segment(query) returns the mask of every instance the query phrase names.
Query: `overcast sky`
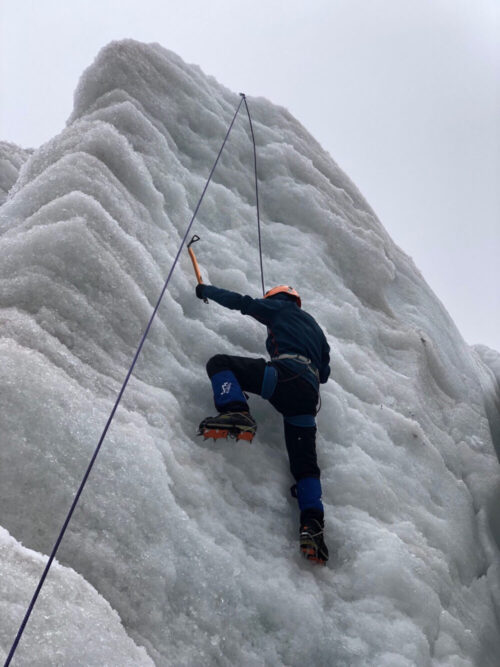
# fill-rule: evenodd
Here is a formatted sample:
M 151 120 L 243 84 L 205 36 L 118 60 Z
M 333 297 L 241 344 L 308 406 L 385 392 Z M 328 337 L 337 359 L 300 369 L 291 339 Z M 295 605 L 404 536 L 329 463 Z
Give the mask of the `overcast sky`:
M 234 91 L 267 98 L 290 109 L 356 183 L 398 245 L 413 259 L 470 344 L 483 343 L 500 351 L 500 0 L 254 0 L 250 3 L 225 0 L 0 0 L 0 139 L 35 148 L 61 130 L 72 109 L 73 93 L 81 72 L 92 62 L 100 48 L 112 40 L 130 37 L 145 42 L 157 42 L 197 65 Z

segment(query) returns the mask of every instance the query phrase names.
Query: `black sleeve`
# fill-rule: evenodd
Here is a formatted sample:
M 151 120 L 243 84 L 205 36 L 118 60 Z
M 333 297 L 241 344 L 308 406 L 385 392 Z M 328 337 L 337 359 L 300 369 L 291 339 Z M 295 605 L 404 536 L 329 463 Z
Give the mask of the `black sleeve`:
M 329 377 L 330 373 L 330 348 L 325 337 L 324 339 L 322 349 L 322 364 L 319 370 L 321 383 L 326 383 Z
M 251 316 L 260 322 L 266 324 L 270 324 L 273 316 L 276 312 L 278 304 L 264 299 L 255 299 L 247 295 L 244 296 L 238 293 L 227 290 L 210 285 L 204 285 L 203 296 L 216 302 L 225 307 L 230 309 L 239 310 L 242 314 Z

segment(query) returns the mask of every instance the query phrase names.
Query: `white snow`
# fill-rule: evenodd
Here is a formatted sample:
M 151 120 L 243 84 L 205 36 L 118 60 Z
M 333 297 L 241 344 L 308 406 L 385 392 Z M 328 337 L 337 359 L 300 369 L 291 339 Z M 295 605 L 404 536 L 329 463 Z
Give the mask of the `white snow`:
M 30 631 L 26 633 L 16 653 L 14 664 L 59 665 L 82 664 L 100 667 L 105 664 L 126 665 L 154 665 L 144 649 L 136 647 L 126 634 L 117 614 L 90 584 L 72 570 L 54 562 L 51 568 L 51 575 L 46 581 L 46 590 L 30 623 Z M 23 547 L 4 529 L 0 527 L 0 616 L 2 620 L 0 627 L 0 656 L 3 662 L 7 657 L 5 649 L 9 649 L 19 628 L 18 615 L 29 602 L 38 583 L 47 558 Z
M 297 543 L 298 511 L 288 492 L 291 483 L 279 416 L 260 398 L 251 399 L 259 433 L 251 445 L 199 440 L 194 436 L 199 420 L 214 411 L 203 364 L 216 352 L 264 356 L 265 328 L 242 315 L 195 299 L 192 267 L 185 251 L 57 557 L 62 566 L 49 576 L 19 649 L 18 664 L 33 664 L 42 650 L 49 664 L 98 664 L 129 664 L 184 665 L 496 666 L 500 652 L 499 521 L 500 473 L 492 437 L 498 438 L 498 375 L 480 350 L 469 348 L 411 260 L 393 243 L 354 185 L 288 111 L 263 99 L 249 99 L 258 146 L 265 284 L 290 283 L 300 291 L 304 306 L 325 328 L 332 350 L 332 378 L 322 391 L 318 444 L 326 512 L 326 535 L 333 557 L 326 568 L 313 568 L 299 557 Z M 0 211 L 0 497 L 3 526 L 24 546 L 49 554 L 109 414 L 236 107 L 238 96 L 160 46 L 124 41 L 108 45 L 81 78 L 67 128 L 28 158 Z M 241 112 L 192 231 L 203 239 L 195 247 L 205 281 L 256 296 L 260 294 L 252 152 L 247 119 Z M 2 587 L 1 648 L 7 653 L 35 585 L 35 564 L 44 560 L 15 545 L 9 563 L 19 580 Z M 97 633 L 98 643 L 74 661 L 76 627 L 84 637 Z M 116 611 L 130 638 L 125 640 L 119 621 L 99 595 Z

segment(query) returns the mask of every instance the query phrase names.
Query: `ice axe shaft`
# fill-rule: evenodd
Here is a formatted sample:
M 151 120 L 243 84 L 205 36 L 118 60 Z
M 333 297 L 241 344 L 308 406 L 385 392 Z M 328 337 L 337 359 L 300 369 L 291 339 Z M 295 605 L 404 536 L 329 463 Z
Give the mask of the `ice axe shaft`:
M 200 240 L 200 236 L 194 235 L 191 239 L 187 246 L 188 252 L 190 256 L 193 266 L 197 280 L 199 284 L 203 284 L 203 282 L 196 257 L 191 245 L 195 242 Z M 208 305 L 208 299 L 204 297 L 204 302 Z

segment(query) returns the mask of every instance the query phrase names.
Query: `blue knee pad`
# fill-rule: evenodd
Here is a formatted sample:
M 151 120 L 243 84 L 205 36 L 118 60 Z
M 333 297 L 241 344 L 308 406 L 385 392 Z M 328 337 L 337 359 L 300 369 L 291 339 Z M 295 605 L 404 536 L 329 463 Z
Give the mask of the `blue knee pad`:
M 268 364 L 265 369 L 261 390 L 260 394 L 262 398 L 267 399 L 271 398 L 275 390 L 278 380 L 278 373 L 275 367 Z
M 321 499 L 322 491 L 320 479 L 316 478 L 308 477 L 299 480 L 296 485 L 296 490 L 299 507 L 301 512 L 307 509 L 316 509 L 322 512 L 324 511 L 323 505 Z
M 237 402 L 246 404 L 247 403 L 246 399 L 236 378 L 232 371 L 225 370 L 217 373 L 211 377 L 212 386 L 214 395 L 214 401 L 218 410 L 223 410 L 228 404 Z

